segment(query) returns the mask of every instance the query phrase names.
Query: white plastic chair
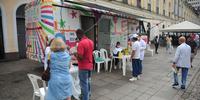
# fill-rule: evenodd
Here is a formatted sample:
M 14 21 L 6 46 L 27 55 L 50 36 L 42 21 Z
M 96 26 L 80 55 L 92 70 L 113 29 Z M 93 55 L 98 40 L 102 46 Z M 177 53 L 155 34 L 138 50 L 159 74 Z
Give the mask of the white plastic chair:
M 94 52 L 93 50 L 93 55 L 95 63 L 96 66 L 97 63 L 97 73 L 101 72 L 100 71 L 101 64 L 105 63 L 104 62 L 103 58 L 101 58 L 100 54 L 101 56 L 101 52 L 97 50 L 95 50 Z M 94 67 L 95 70 L 95 66 Z M 105 69 L 106 71 L 106 68 Z
M 107 72 L 108 68 L 108 62 L 111 62 L 110 67 L 112 66 L 112 58 L 111 60 L 108 56 L 107 50 L 102 48 L 100 49 L 101 55 L 101 57 L 104 59 L 105 63 L 105 68 Z
M 32 74 L 27 74 L 27 75 L 29 78 L 33 86 L 33 91 L 34 89 L 33 96 L 33 100 L 35 100 L 35 96 L 41 97 L 40 98 L 40 100 L 44 100 L 47 89 L 45 81 L 40 78 L 42 77 Z M 43 87 L 39 87 L 38 82 L 38 81 L 42 81 L 43 85 Z
M 153 56 L 154 50 L 150 48 L 150 46 L 151 45 L 147 44 L 147 51 L 151 52 L 151 56 Z

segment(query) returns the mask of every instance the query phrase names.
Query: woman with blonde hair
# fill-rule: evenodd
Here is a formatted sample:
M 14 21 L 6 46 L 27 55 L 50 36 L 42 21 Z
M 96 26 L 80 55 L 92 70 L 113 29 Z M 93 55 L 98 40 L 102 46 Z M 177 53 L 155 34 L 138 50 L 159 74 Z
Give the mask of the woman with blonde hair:
M 66 46 L 63 40 L 59 38 L 55 38 L 52 42 L 50 47 L 52 52 L 51 51 L 50 58 L 50 80 L 48 82 L 48 88 L 47 95 L 45 99 L 48 100 L 71 100 L 72 90 L 72 78 L 69 72 L 70 62 L 71 58 L 69 54 L 66 51 L 65 53 L 66 47 Z

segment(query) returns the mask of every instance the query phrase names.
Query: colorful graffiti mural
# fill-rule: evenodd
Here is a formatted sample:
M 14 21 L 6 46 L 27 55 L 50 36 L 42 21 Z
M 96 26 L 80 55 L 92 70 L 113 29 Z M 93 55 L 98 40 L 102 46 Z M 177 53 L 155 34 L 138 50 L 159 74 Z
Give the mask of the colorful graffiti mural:
M 27 5 L 26 10 L 26 36 L 27 56 L 28 58 L 39 61 L 39 62 L 43 62 L 44 56 L 44 51 L 46 47 L 46 45 L 50 40 L 51 39 L 55 37 L 59 37 L 63 39 L 66 43 L 68 46 L 72 47 L 76 45 L 76 35 L 75 33 L 76 29 L 81 28 L 81 25 L 80 16 L 87 16 L 92 17 L 94 18 L 96 23 L 98 23 L 102 17 L 104 17 L 110 19 L 110 26 L 106 26 L 111 28 L 110 29 L 110 35 L 111 43 L 110 48 L 112 49 L 117 41 L 120 41 L 123 47 L 127 47 L 128 25 L 128 19 L 118 17 L 121 16 L 108 11 L 100 10 L 75 4 L 72 4 L 64 2 L 56 2 L 60 0 L 37 0 Z M 55 6 L 56 5 L 66 6 L 65 7 Z M 101 42 L 103 41 L 100 41 L 96 40 L 96 41 Z M 98 33 L 95 35 L 98 36 Z M 87 33 L 90 34 L 92 33 Z

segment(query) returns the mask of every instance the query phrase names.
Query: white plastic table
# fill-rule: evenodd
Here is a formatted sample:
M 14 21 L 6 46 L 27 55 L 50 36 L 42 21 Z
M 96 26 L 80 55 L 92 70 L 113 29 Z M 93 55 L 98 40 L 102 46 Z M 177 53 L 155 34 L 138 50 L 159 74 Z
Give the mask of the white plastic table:
M 79 85 L 80 82 L 78 72 L 78 66 L 72 66 L 69 71 L 71 73 L 72 77 L 72 82 L 73 80 L 72 87 L 73 87 L 72 90 L 72 94 L 75 99 L 79 100 L 79 97 L 81 93 L 80 83 Z
M 114 58 L 122 59 L 122 71 L 123 71 L 123 76 L 125 76 L 126 75 L 126 64 L 127 62 L 126 62 L 127 59 L 129 61 L 128 59 L 130 59 L 131 55 L 122 55 L 122 57 L 113 56 L 113 60 Z M 110 72 L 111 72 L 111 69 L 110 69 Z M 112 68 L 112 67 L 111 68 Z

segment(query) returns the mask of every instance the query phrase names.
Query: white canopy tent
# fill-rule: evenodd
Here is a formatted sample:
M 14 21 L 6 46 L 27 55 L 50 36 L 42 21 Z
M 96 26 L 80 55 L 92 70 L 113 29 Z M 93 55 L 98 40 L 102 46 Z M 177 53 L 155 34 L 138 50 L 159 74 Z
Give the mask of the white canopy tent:
M 180 23 L 172 25 L 171 26 L 164 29 L 159 30 L 162 32 L 189 32 L 187 33 L 192 32 L 198 32 L 196 33 L 200 32 L 200 26 L 191 22 L 187 21 L 185 21 Z

